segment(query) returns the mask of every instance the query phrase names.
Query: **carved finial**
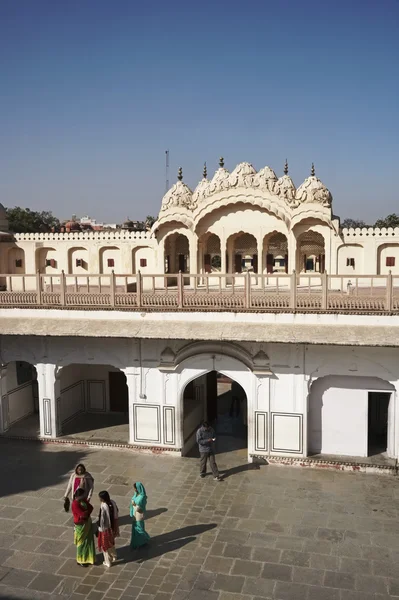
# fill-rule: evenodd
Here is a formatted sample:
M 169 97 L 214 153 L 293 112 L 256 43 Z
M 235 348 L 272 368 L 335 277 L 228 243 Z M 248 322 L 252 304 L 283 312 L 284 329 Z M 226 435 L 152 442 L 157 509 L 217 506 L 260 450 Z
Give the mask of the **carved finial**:
M 206 162 L 204 163 L 203 174 L 203 178 L 206 179 L 207 177 L 207 169 Z
M 288 163 L 287 159 L 286 159 L 284 167 L 284 175 L 288 175 Z
M 224 167 L 224 158 L 222 157 L 220 157 L 219 162 L 219 167 L 222 168 Z
M 178 172 L 177 180 L 178 179 L 180 181 L 184 180 L 183 179 L 183 172 L 182 167 L 179 167 Z
M 312 163 L 311 170 L 311 176 L 314 177 L 315 175 L 315 170 L 314 163 Z

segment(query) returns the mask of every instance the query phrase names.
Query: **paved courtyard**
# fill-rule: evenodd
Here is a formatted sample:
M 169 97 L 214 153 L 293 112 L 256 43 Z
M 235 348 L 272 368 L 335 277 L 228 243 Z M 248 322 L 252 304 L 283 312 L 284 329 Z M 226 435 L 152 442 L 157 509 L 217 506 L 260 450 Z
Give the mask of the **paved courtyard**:
M 381 600 L 399 596 L 399 484 L 395 478 L 278 467 L 246 465 L 244 449 L 218 455 L 219 468 L 226 471 L 224 483 L 214 482 L 211 476 L 199 480 L 197 459 L 134 454 L 134 452 L 0 440 L 0 598 L 76 600 L 255 600 L 267 598 L 286 600 Z M 122 536 L 118 541 L 120 562 L 107 571 L 101 564 L 85 569 L 76 566 L 71 515 L 64 512 L 62 500 L 69 472 L 79 462 L 84 462 L 95 478 L 95 490 L 107 489 L 120 507 Z M 149 548 L 136 553 L 129 552 L 130 520 L 127 515 L 133 485 L 137 479 L 145 484 L 149 499 L 147 529 L 153 539 Z M 99 509 L 95 498 L 95 515 Z

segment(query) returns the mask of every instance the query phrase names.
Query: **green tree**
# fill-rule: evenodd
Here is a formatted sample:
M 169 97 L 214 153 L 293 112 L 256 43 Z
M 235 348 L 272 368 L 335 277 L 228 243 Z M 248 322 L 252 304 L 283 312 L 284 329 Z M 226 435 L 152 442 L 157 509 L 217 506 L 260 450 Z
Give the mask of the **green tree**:
M 387 228 L 390 227 L 394 228 L 395 227 L 399 227 L 399 215 L 398 215 L 394 213 L 387 216 L 386 218 L 377 220 L 374 226 L 379 228 L 383 228 L 383 227 Z
M 6 209 L 7 215 L 9 222 L 9 231 L 16 233 L 23 233 L 50 232 L 53 228 L 57 229 L 61 226 L 58 218 L 54 217 L 51 211 L 41 211 L 43 212 L 32 211 L 27 208 L 15 207 Z
M 353 219 L 349 218 L 345 218 L 341 223 L 341 227 L 344 228 L 358 228 L 367 227 L 366 223 L 362 220 Z
M 145 224 L 147 228 L 151 228 L 155 222 L 156 220 L 156 218 L 152 216 L 147 216 L 145 222 Z

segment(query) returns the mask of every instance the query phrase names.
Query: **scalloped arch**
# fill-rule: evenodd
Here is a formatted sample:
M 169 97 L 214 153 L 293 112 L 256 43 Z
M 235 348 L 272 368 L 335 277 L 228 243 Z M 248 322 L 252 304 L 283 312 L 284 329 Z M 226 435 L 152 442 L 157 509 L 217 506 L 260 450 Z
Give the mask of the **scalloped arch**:
M 211 213 L 221 208 L 224 208 L 230 205 L 245 204 L 258 207 L 268 211 L 286 223 L 287 227 L 290 227 L 291 216 L 288 207 L 283 206 L 269 197 L 258 194 L 252 194 L 250 195 L 241 193 L 239 194 L 219 194 L 209 198 L 207 203 L 198 208 L 194 216 L 194 229 L 196 229 L 202 220 Z
M 316 212 L 309 209 L 305 211 L 303 210 L 298 214 L 294 214 L 291 221 L 291 229 L 298 225 L 303 221 L 310 218 L 314 219 L 319 220 L 325 223 L 332 229 L 331 217 L 323 213 Z

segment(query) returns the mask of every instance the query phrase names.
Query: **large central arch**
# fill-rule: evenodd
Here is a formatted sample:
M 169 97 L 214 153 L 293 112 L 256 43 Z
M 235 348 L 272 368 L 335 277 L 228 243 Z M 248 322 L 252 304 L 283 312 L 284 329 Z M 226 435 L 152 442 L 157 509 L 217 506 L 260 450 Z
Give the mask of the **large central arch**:
M 224 353 L 216 352 L 203 352 L 191 355 L 183 360 L 177 365 L 176 372 L 178 375 L 178 390 L 177 421 L 179 425 L 179 445 L 183 450 L 184 444 L 184 391 L 189 383 L 209 373 L 216 372 L 228 377 L 231 381 L 236 383 L 242 388 L 245 393 L 247 401 L 248 448 L 248 452 L 250 452 L 250 441 L 252 438 L 252 433 L 253 423 L 251 417 L 254 404 L 255 377 L 249 366 L 243 361 Z

